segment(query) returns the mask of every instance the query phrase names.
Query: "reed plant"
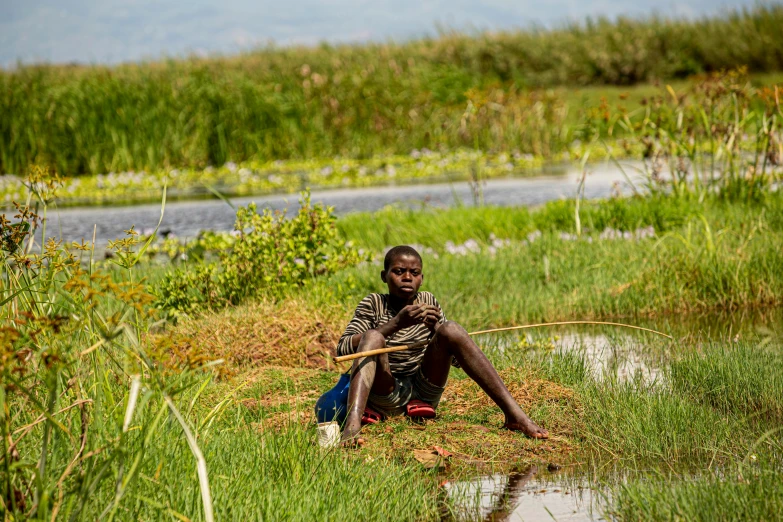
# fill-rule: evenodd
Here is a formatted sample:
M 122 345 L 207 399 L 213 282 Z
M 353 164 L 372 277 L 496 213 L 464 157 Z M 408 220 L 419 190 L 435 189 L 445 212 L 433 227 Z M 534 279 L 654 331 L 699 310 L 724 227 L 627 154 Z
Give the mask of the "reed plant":
M 195 508 L 205 520 L 214 520 L 206 463 L 190 424 L 180 411 L 179 394 L 204 380 L 197 369 L 209 364 L 207 358 L 197 352 L 189 359 L 168 359 L 166 346 L 149 344 L 146 336 L 155 319 L 151 295 L 133 270 L 141 255 L 135 231 L 114 243 L 117 265 L 114 270 L 98 269 L 93 263 L 93 245 L 72 245 L 73 252 L 45 234 L 47 207 L 59 183 L 42 169 L 33 169 L 32 183 L 41 215 L 33 211 L 33 200 L 17 205 L 18 213 L 13 221 L 2 216 L 2 331 L 2 356 L 0 368 L 0 426 L 3 442 L 0 509 L 8 520 L 27 519 L 84 518 L 86 512 L 110 519 L 120 516 L 122 500 L 139 475 L 140 464 L 162 430 L 168 413 L 171 437 L 183 440 L 198 474 L 192 485 L 200 494 Z M 105 492 L 99 506 L 96 500 L 98 492 Z M 137 410 L 151 410 L 146 416 L 137 415 Z

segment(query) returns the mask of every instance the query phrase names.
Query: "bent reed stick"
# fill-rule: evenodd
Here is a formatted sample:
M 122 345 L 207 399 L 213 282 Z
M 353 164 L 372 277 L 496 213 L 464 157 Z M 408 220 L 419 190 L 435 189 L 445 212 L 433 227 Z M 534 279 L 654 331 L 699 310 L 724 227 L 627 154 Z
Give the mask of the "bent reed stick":
M 565 321 L 506 327 L 469 332 L 468 335 L 472 336 L 484 334 L 541 327 L 584 324 L 591 325 L 603 325 L 628 328 L 655 334 L 673 340 L 672 336 L 652 329 L 620 323 L 597 321 L 576 320 L 578 321 Z M 430 341 L 421 341 L 409 345 L 405 345 L 383 348 L 336 357 L 334 358 L 335 362 L 342 362 L 370 356 L 393 352 L 409 350 L 423 347 L 428 345 Z

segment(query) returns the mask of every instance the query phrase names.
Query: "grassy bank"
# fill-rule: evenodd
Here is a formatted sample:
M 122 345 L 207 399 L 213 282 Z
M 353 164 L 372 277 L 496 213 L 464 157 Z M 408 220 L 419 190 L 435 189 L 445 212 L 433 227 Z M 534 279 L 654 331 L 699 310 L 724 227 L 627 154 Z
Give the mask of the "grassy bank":
M 764 204 L 728 204 L 681 200 L 637 198 L 583 203 L 579 212 L 583 235 L 577 237 L 574 201 L 550 203 L 538 210 L 489 208 L 415 212 L 392 210 L 372 215 L 348 216 L 337 223 L 347 238 L 376 251 L 400 242 L 422 245 L 425 255 L 425 287 L 437 294 L 450 314 L 472 328 L 532 321 L 590 317 L 633 316 L 780 304 L 781 289 L 779 253 L 783 239 L 781 232 L 782 202 L 777 194 Z M 330 287 L 349 288 L 350 302 L 378 288 L 379 263 L 339 273 Z M 642 237 L 641 231 L 652 225 L 655 237 Z M 451 246 L 444 239 L 453 237 Z
M 551 31 L 527 31 L 469 36 L 454 34 L 409 43 L 263 50 L 234 58 L 195 59 L 113 67 L 30 66 L 0 73 L 0 172 L 22 173 L 33 162 L 54 167 L 63 175 L 215 167 L 231 162 L 341 157 L 364 158 L 374 155 L 407 154 L 414 149 L 468 148 L 526 153 L 550 159 L 567 150 L 572 141 L 611 136 L 608 113 L 613 94 L 587 90 L 584 94 L 531 88 L 557 86 L 626 85 L 657 80 L 682 79 L 694 74 L 747 66 L 750 73 L 780 72 L 782 8 L 772 5 L 710 19 L 679 21 L 659 18 L 593 22 Z M 632 113 L 639 105 L 619 100 L 622 109 Z
M 620 519 L 635 520 L 709 521 L 714 520 L 739 521 L 748 520 L 776 520 L 783 508 L 782 478 L 779 469 L 740 468 L 736 471 L 731 467 L 725 475 L 720 474 L 692 477 L 672 477 L 634 482 L 618 489 L 616 505 L 611 511 Z

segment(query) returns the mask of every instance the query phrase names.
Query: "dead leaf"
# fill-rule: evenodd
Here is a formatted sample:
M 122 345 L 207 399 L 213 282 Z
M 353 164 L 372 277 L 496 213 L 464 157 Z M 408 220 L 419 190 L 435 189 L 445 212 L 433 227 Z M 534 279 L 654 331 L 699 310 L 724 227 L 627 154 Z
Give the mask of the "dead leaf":
M 428 469 L 445 467 L 444 459 L 440 457 L 436 451 L 430 450 L 413 450 L 414 458 L 423 465 L 424 468 Z

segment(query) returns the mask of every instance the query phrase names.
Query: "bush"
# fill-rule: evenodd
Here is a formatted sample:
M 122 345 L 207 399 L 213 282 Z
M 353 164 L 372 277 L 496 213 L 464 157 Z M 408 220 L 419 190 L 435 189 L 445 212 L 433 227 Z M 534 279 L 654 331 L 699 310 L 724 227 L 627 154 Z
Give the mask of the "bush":
M 286 218 L 286 212 L 272 212 L 266 208 L 260 215 L 254 203 L 238 209 L 234 233 L 237 237 L 232 246 L 219 253 L 219 262 L 177 269 L 165 276 L 155 289 L 159 307 L 175 312 L 190 313 L 203 309 L 238 303 L 249 297 L 262 296 L 278 298 L 318 276 L 331 274 L 345 267 L 356 264 L 363 259 L 352 244 L 341 239 L 335 226 L 335 218 L 330 207 L 311 204 L 309 193 L 303 193 L 298 212 L 293 218 Z

